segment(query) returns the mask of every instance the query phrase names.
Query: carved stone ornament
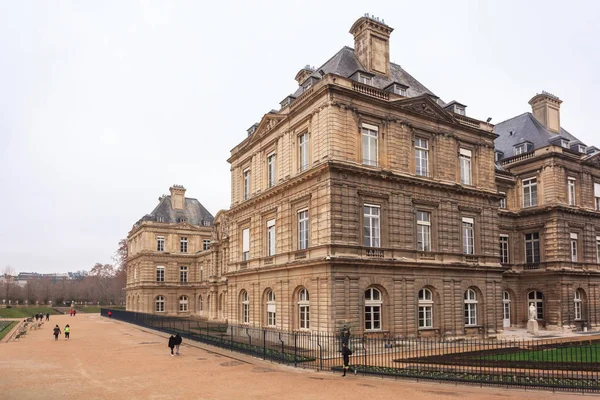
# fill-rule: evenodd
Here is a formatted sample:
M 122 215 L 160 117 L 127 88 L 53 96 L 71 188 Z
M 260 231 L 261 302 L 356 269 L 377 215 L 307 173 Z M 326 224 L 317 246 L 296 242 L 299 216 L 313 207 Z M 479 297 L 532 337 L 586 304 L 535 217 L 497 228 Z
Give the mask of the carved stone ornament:
M 223 239 L 228 238 L 229 234 L 229 222 L 228 218 L 223 218 L 222 222 L 221 223 L 221 229 L 222 237 Z
M 438 114 L 428 103 L 424 102 L 420 102 L 418 103 L 414 103 L 402 108 L 408 109 L 407 110 L 411 111 L 431 117 L 435 117 L 434 118 L 439 116 Z

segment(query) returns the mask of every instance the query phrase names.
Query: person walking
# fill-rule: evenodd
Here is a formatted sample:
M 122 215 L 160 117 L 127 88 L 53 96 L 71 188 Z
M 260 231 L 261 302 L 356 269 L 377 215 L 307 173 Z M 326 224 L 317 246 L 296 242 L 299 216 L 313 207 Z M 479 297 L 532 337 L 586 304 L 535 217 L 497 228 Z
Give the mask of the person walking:
M 59 340 L 58 339 L 58 335 L 61 334 L 60 327 L 59 329 L 58 323 L 53 330 L 53 334 L 55 338 L 55 341 Z
M 112 315 L 112 314 L 111 310 L 110 312 L 109 310 L 107 314 L 110 319 Z
M 76 315 L 76 311 L 77 312 L 75 308 L 73 311 L 73 317 L 77 316 Z
M 182 338 L 178 332 L 175 336 L 175 342 L 176 355 L 179 355 L 179 348 L 182 342 Z
M 46 314 L 46 321 L 49 321 L 49 317 L 50 315 L 48 311 Z
M 174 351 L 175 343 L 176 339 L 175 336 L 171 335 L 168 342 L 168 347 L 170 348 L 171 356 L 174 356 L 173 349 Z
M 64 329 L 65 340 L 69 340 L 70 336 L 70 328 L 69 324 L 67 324 Z
M 343 343 L 342 351 L 343 361 L 343 375 L 341 376 L 345 377 L 346 373 L 349 368 L 349 356 L 352 355 L 352 352 L 348 347 L 346 343 Z M 354 372 L 355 376 L 357 374 L 357 370 L 355 368 Z

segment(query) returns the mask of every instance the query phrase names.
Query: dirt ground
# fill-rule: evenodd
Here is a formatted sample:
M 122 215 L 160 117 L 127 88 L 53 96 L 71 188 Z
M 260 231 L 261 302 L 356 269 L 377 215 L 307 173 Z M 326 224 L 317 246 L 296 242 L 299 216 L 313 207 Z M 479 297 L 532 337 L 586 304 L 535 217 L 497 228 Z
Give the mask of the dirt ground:
M 413 400 L 426 399 L 512 399 L 545 400 L 581 398 L 581 394 L 551 393 L 552 392 L 470 386 L 386 378 L 364 377 L 351 375 L 344 378 L 339 374 L 294 368 L 271 363 L 184 339 L 180 356 L 170 357 L 167 345 L 167 335 L 92 314 L 81 314 L 75 316 L 52 316 L 42 329 L 30 332 L 17 342 L 0 343 L 0 399 L 88 400 L 103 399 L 327 399 L 409 399 Z M 56 343 L 52 335 L 52 329 L 57 323 L 62 330 L 68 322 L 71 327 L 71 339 L 67 342 L 62 335 Z

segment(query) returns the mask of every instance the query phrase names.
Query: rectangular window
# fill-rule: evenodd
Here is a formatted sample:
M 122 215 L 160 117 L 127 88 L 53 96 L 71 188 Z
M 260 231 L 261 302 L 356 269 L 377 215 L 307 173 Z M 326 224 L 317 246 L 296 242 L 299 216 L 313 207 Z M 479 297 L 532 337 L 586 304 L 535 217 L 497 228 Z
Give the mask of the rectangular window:
M 531 179 L 526 179 L 522 181 L 523 189 L 523 207 L 532 207 L 537 205 L 537 178 L 529 178 Z
M 596 238 L 597 256 L 597 263 L 599 263 L 600 265 L 600 236 L 597 236 Z
M 272 256 L 276 254 L 276 237 L 275 224 L 275 220 L 269 220 L 267 223 L 267 252 L 268 256 Z
M 594 183 L 594 188 L 595 204 L 595 208 L 596 210 L 600 210 L 600 183 Z
M 525 144 L 522 144 L 515 147 L 515 155 L 517 155 L 521 154 L 525 152 Z
M 428 176 L 428 140 L 416 137 L 415 140 L 415 146 L 416 168 L 416 175 L 421 176 Z
M 363 207 L 364 238 L 363 245 L 369 247 L 380 247 L 380 207 L 375 205 L 371 205 L 365 204 Z
M 472 185 L 472 173 L 471 168 L 472 152 L 469 150 L 460 148 L 460 161 L 461 179 L 461 183 L 465 185 Z
M 157 236 L 157 251 L 162 252 L 164 252 L 165 244 L 165 238 L 162 236 Z
M 469 303 L 465 302 L 464 306 L 465 316 L 465 325 L 468 326 L 476 326 L 477 324 L 477 304 L 475 303 Z
M 531 264 L 535 264 L 540 262 L 540 254 L 539 233 L 537 232 L 533 233 L 529 233 L 525 235 L 525 237 L 526 263 Z
M 506 193 L 504 192 L 499 192 L 500 195 L 503 196 L 500 200 L 499 207 L 502 209 L 506 209 Z
M 210 249 L 210 244 L 211 240 L 204 239 L 203 242 L 203 250 L 207 250 Z
M 156 281 L 159 282 L 164 282 L 165 278 L 165 267 L 163 266 L 157 266 L 156 275 Z
M 247 169 L 243 171 L 243 177 L 244 187 L 243 185 L 244 193 L 244 200 L 246 200 L 250 198 L 250 171 L 251 170 Z
M 203 267 L 201 264 L 199 267 L 199 281 L 202 282 L 203 280 Z
M 509 262 L 509 242 L 508 235 L 500 235 L 500 255 L 501 261 L 500 259 L 501 264 L 508 264 Z
M 474 247 L 474 219 L 470 218 L 462 217 L 462 226 L 463 248 L 463 253 L 466 254 L 471 255 L 475 254 Z
M 362 123 L 362 146 L 363 164 L 371 166 L 378 166 L 378 127 L 373 125 Z
M 568 178 L 568 199 L 569 205 L 574 206 L 576 203 L 576 198 L 575 185 L 576 181 L 575 178 Z
M 242 260 L 247 261 L 245 260 L 249 260 L 249 249 L 250 243 L 249 228 L 247 228 L 242 230 Z
M 298 249 L 303 250 L 308 248 L 308 210 L 302 210 L 298 212 Z
M 574 262 L 578 262 L 578 234 L 576 233 L 570 233 L 571 261 Z
M 431 213 L 422 211 L 417 211 L 417 251 L 431 251 Z
M 276 177 L 276 155 L 274 154 L 270 154 L 267 158 L 267 174 L 268 186 L 269 188 L 274 186 L 275 185 Z
M 433 327 L 432 320 L 432 316 L 433 306 L 432 304 L 430 305 L 419 305 L 418 308 L 418 318 L 419 328 L 431 328 Z
M 180 252 L 185 253 L 189 252 L 188 251 L 188 239 L 184 237 L 180 238 Z
M 180 266 L 180 282 L 183 283 L 187 283 L 188 281 L 188 267 L 186 266 Z
M 308 168 L 309 160 L 309 151 L 308 144 L 309 136 L 307 131 L 298 137 L 298 168 L 299 172 L 306 170 Z
M 370 76 L 360 73 L 358 75 L 358 80 L 359 82 L 364 84 L 371 85 L 372 83 L 372 79 Z

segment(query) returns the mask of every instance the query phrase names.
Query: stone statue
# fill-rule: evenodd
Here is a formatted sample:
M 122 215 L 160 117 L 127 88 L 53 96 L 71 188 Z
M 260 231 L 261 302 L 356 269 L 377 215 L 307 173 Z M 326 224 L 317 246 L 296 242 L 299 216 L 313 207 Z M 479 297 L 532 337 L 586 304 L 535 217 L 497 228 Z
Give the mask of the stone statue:
M 534 304 L 535 303 L 530 303 L 529 310 L 529 320 L 532 321 L 537 319 L 537 310 Z

